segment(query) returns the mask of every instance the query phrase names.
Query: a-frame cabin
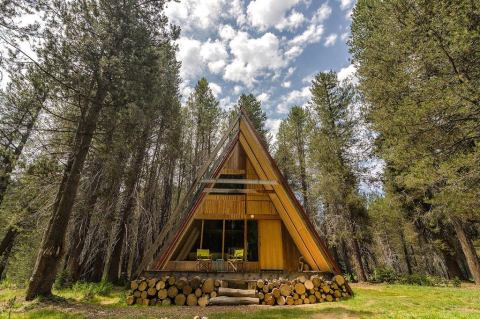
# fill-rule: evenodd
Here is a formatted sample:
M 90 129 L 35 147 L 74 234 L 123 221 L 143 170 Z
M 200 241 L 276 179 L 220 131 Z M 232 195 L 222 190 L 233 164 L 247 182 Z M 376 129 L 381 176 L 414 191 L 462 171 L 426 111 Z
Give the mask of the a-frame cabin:
M 171 218 L 168 234 L 158 240 L 146 254 L 138 271 L 205 272 L 218 273 L 232 271 L 246 273 L 255 273 L 269 271 L 288 273 L 295 273 L 305 270 L 337 274 L 340 270 L 300 204 L 295 197 L 260 137 L 245 112 L 241 110 L 237 118 L 220 142 L 223 146 L 223 152 L 220 144 L 215 151 L 223 154 L 211 157 L 199 174 L 183 205 L 179 205 Z M 234 259 L 241 259 L 241 267 L 229 267 L 228 262 L 234 251 L 241 251 Z M 199 251 L 208 253 L 207 267 L 199 268 Z M 204 267 L 205 261 L 200 259 Z

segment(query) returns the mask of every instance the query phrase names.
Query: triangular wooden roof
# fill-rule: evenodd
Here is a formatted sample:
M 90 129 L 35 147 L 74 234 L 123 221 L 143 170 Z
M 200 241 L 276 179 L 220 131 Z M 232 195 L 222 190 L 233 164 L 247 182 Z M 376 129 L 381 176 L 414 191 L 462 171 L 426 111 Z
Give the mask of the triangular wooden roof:
M 299 251 L 314 271 L 332 272 L 336 274 L 340 274 L 340 269 L 328 250 L 324 242 L 315 229 L 302 206 L 296 198 L 269 152 L 264 142 L 255 129 L 247 114 L 241 109 L 239 115 L 220 142 L 226 144 L 220 157 L 215 161 L 215 157 L 209 158 L 213 165 L 210 170 L 210 177 L 218 178 L 222 167 L 233 151 L 236 144 L 240 144 L 256 172 L 261 180 L 277 181 L 278 183 L 264 186 L 269 191 L 268 195 Z M 155 261 L 148 270 L 161 270 L 170 259 L 176 247 L 184 235 L 194 218 L 195 209 L 203 202 L 206 193 L 201 190 L 206 186 L 202 183 L 195 194 L 189 191 L 191 197 L 188 206 L 184 207 L 184 213 L 180 219 L 177 227 L 173 227 L 169 238 L 155 242 L 146 254 L 136 274 L 144 270 L 151 262 L 155 253 L 165 241 Z M 207 169 L 202 168 L 200 173 L 197 177 L 196 182 L 201 178 L 205 178 Z M 175 211 L 180 211 L 181 207 L 177 207 L 171 218 L 179 218 Z M 219 150 L 221 145 L 218 145 L 215 151 Z M 204 166 L 209 167 L 210 162 Z

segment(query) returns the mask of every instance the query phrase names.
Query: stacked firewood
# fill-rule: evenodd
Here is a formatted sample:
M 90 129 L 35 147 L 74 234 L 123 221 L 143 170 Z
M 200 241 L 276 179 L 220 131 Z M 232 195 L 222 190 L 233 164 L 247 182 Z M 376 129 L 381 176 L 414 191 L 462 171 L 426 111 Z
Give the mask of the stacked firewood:
M 185 305 L 192 306 L 198 305 L 203 307 L 209 304 L 209 300 L 217 296 L 220 285 L 220 281 L 212 279 L 202 279 L 199 277 L 194 277 L 189 280 L 183 277 L 179 278 L 172 276 L 165 276 L 161 278 L 152 278 L 146 279 L 144 278 L 132 281 L 130 287 L 131 289 L 126 301 L 128 305 L 138 304 L 145 305 L 170 305 L 172 304 L 181 306 Z
M 249 283 L 250 289 L 241 289 L 227 288 L 228 282 L 211 279 L 202 279 L 197 276 L 189 280 L 185 277 L 177 278 L 173 276 L 166 276 L 159 278 L 140 279 L 132 281 L 130 293 L 126 301 L 128 305 L 138 304 L 145 305 L 157 305 L 200 306 L 204 307 L 208 305 L 245 305 L 249 304 L 278 305 L 297 305 L 336 301 L 350 296 L 348 285 L 342 275 L 337 275 L 330 281 L 325 280 L 319 276 L 315 275 L 308 278 L 302 275 L 294 280 L 286 280 L 280 279 L 268 281 L 261 279 Z
M 321 302 L 327 302 L 338 301 L 342 298 L 350 297 L 349 289 L 343 276 L 339 275 L 335 276 L 331 281 L 324 280 L 320 277 L 315 275 L 309 278 L 301 276 L 296 279 L 291 281 L 285 280 L 278 280 L 266 281 L 261 279 L 257 281 L 256 286 L 257 295 L 260 300 L 261 304 L 270 305 L 294 305 L 309 304 Z

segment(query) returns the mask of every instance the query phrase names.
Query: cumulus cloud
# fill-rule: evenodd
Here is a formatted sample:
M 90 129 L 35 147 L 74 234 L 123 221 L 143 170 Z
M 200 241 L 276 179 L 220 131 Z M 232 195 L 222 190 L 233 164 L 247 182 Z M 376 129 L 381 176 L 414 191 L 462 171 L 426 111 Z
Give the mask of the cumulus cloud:
M 261 102 L 262 103 L 266 102 L 270 98 L 270 94 L 263 92 L 265 93 L 262 93 L 257 96 L 256 95 L 257 100 Z
M 234 85 L 233 92 L 238 95 L 239 94 L 242 92 L 243 88 L 242 86 L 236 85 L 235 87 Z
M 268 129 L 271 134 L 273 140 L 272 141 L 274 144 L 276 141 L 276 139 L 279 128 L 280 125 L 282 120 L 280 119 L 267 119 L 265 123 L 266 128 Z
M 344 10 L 350 9 L 355 1 L 356 0 L 338 0 L 340 3 L 340 7 L 343 11 Z
M 166 15 L 173 24 L 181 25 L 184 30 L 189 30 L 193 28 L 207 29 L 215 25 L 225 10 L 227 4 L 227 0 L 184 0 L 180 2 L 169 2 L 166 7 L 165 12 Z
M 210 39 L 203 43 L 197 40 L 185 37 L 181 37 L 177 40 L 178 48 L 178 58 L 182 63 L 180 71 L 180 75 L 185 79 L 192 79 L 198 76 L 203 72 L 205 67 L 208 67 L 209 71 L 216 74 L 221 73 L 227 64 L 228 54 L 224 44 L 218 40 L 212 41 Z
M 286 81 L 282 83 L 282 87 L 286 88 L 290 88 L 291 84 L 291 81 Z
M 217 40 L 213 42 L 209 39 L 208 41 L 202 44 L 200 51 L 200 55 L 202 59 L 207 65 L 210 72 L 217 74 L 223 71 L 224 66 L 225 68 L 227 57 L 228 59 L 228 54 L 224 45 L 224 44 Z
M 222 40 L 230 40 L 235 37 L 236 31 L 229 25 L 221 25 L 219 28 L 219 34 Z
M 289 16 L 285 18 L 279 23 L 275 26 L 277 29 L 282 30 L 286 29 L 291 30 L 297 29 L 300 26 L 305 22 L 305 18 L 303 14 L 294 10 L 292 10 L 292 12 Z
M 281 97 L 280 102 L 277 106 L 276 111 L 279 113 L 285 114 L 289 112 L 290 108 L 294 105 L 298 105 L 302 106 L 309 101 L 311 97 L 310 86 L 306 86 L 299 90 L 292 90 L 287 94 Z
M 343 81 L 348 80 L 353 82 L 354 84 L 357 80 L 355 76 L 356 72 L 356 68 L 355 65 L 351 64 L 350 65 L 341 69 L 340 70 L 337 74 L 338 79 L 339 81 Z
M 212 92 L 216 99 L 217 99 L 222 92 L 222 90 L 221 86 L 216 83 L 212 82 L 209 82 L 209 86 Z
M 328 47 L 333 46 L 336 42 L 337 38 L 337 34 L 330 34 L 326 39 L 324 45 L 326 47 Z
M 235 37 L 231 40 L 229 44 L 231 52 L 234 57 L 233 61 L 226 66 L 223 78 L 230 81 L 241 82 L 250 87 L 255 83 L 257 77 L 267 70 L 275 70 L 285 66 L 285 62 L 282 57 L 279 40 L 275 35 L 269 32 L 258 38 L 250 38 L 249 34 L 245 32 L 238 32 Z
M 314 15 L 312 19 L 312 23 L 316 23 L 318 24 L 323 22 L 331 15 L 332 11 L 331 7 L 327 4 L 329 3 L 324 3 L 318 8 Z
M 286 12 L 298 3 L 301 0 L 284 0 L 280 1 L 276 0 L 252 0 L 249 4 L 247 8 L 247 13 L 248 19 L 251 25 L 260 29 L 261 30 L 265 30 L 273 26 L 279 25 L 283 20 L 284 22 Z
M 191 39 L 185 37 L 181 37 L 177 40 L 178 48 L 178 59 L 182 62 L 180 72 L 181 77 L 185 79 L 190 79 L 196 77 L 202 73 L 202 66 L 203 62 L 201 57 L 198 53 L 201 48 L 201 42 L 197 40 Z

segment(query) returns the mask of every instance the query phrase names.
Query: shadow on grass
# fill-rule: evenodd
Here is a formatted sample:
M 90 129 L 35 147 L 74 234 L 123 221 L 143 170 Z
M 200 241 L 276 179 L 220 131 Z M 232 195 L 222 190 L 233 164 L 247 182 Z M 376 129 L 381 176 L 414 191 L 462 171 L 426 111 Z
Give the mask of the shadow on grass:
M 370 317 L 375 314 L 369 311 L 347 309 L 343 307 L 291 307 L 293 308 L 270 309 L 239 312 L 238 311 L 219 313 L 210 315 L 209 318 L 213 319 L 230 318 L 234 319 L 236 318 L 240 319 L 245 318 L 273 319 L 284 318 L 325 318 L 324 315 L 328 315 L 328 318 L 351 318 Z

